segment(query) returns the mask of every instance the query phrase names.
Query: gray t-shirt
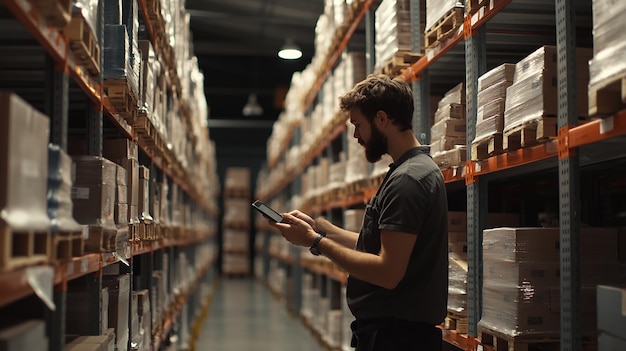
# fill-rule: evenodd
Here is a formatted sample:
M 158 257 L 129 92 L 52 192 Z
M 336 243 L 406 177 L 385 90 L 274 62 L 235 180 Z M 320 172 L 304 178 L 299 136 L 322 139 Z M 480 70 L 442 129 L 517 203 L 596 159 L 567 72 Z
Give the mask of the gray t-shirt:
M 349 276 L 347 284 L 347 302 L 356 319 L 395 318 L 411 321 L 423 322 L 435 325 L 444 321 L 447 310 L 448 273 L 447 219 L 448 208 L 446 188 L 442 173 L 430 156 L 428 147 L 420 146 L 407 151 L 396 163 L 391 165 L 387 178 L 367 206 L 356 249 L 360 251 L 378 254 L 380 249 L 380 230 L 391 230 L 415 234 L 417 237 L 405 275 L 397 287 L 391 290 Z

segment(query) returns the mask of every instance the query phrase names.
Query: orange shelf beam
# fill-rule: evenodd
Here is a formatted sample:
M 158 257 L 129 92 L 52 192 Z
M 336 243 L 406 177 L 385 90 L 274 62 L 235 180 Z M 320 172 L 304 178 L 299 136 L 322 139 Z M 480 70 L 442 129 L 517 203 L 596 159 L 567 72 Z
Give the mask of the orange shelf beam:
M 625 135 L 626 133 L 626 109 L 612 116 L 597 120 L 592 121 L 582 125 L 571 128 L 568 134 L 568 148 L 574 148 L 608 139 L 616 136 Z
M 494 156 L 484 160 L 478 161 L 471 161 L 469 164 L 475 168 L 473 174 L 476 176 L 521 166 L 557 156 L 557 141 L 553 139 L 541 144 L 522 148 L 502 154 Z M 467 176 L 472 173 L 469 169 L 466 175 Z

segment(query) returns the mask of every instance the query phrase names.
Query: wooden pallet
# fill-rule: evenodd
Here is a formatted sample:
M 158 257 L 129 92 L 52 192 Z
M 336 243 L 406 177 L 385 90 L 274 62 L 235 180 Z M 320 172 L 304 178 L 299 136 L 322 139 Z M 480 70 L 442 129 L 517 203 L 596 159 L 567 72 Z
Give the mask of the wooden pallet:
M 84 236 L 82 231 L 60 231 L 52 234 L 52 242 L 50 260 L 51 262 L 58 263 L 69 261 L 74 257 L 81 257 L 84 253 Z
M 458 315 L 457 313 L 448 312 L 447 316 L 444 321 L 444 328 L 447 330 L 453 330 L 461 334 L 468 334 L 468 321 L 467 316 Z
M 617 77 L 612 77 L 599 84 L 595 84 L 593 87 L 589 87 L 588 98 L 589 96 L 589 116 L 604 117 L 626 108 L 626 76 L 615 76 Z
M 72 14 L 72 17 L 64 32 L 68 39 L 70 48 L 74 56 L 75 61 L 84 67 L 91 76 L 98 76 L 100 73 L 100 48 L 96 37 L 92 30 L 87 24 L 81 13 Z
M 88 237 L 84 240 L 84 246 L 85 252 L 111 252 L 116 251 L 117 247 L 117 242 L 118 230 L 114 226 L 108 227 L 104 227 L 100 225 L 89 225 L 88 229 L 89 233 Z
M 471 15 L 477 12 L 480 7 L 482 6 L 481 4 L 482 0 L 467 0 L 465 1 L 466 9 L 466 13 Z
M 71 10 L 72 0 L 30 0 L 35 5 L 46 20 L 48 25 L 59 29 L 65 29 L 70 22 L 71 16 Z
M 394 77 L 400 75 L 404 69 L 409 67 L 423 56 L 422 54 L 402 51 L 395 53 L 387 62 L 382 68 L 381 73 Z
M 492 330 L 479 327 L 478 333 L 481 344 L 490 346 L 497 351 L 528 351 L 535 350 L 558 351 L 560 347 L 558 336 L 553 336 L 549 335 L 545 336 L 535 335 L 522 335 L 515 337 L 511 336 Z
M 351 196 L 364 192 L 367 186 L 367 179 L 361 179 L 356 181 L 346 184 L 346 188 L 345 186 L 347 196 Z
M 471 144 L 471 156 L 472 160 L 482 160 L 495 155 L 503 153 L 503 133 L 495 133 L 477 142 Z
M 154 223 L 150 222 L 149 223 L 145 221 L 142 220 L 138 225 L 138 235 L 139 239 L 145 241 L 149 241 L 156 240 L 155 237 L 155 227 Z
M 505 151 L 509 151 L 544 142 L 557 135 L 557 117 L 542 117 L 542 119 L 530 121 L 505 132 L 504 131 L 503 148 Z
M 38 264 L 47 262 L 50 256 L 51 248 L 51 236 L 49 231 L 23 230 L 17 230 L 10 227 L 5 223 L 0 221 L 0 270 L 11 270 L 20 267 Z
M 424 38 L 426 48 L 431 48 L 450 36 L 454 31 L 455 29 L 459 28 L 464 21 L 464 7 L 454 7 L 449 11 L 430 28 L 426 30 Z
M 139 106 L 138 99 L 136 93 L 130 88 L 128 80 L 125 78 L 116 78 L 112 79 L 105 79 L 103 83 L 104 92 L 108 97 L 111 103 L 117 111 L 129 124 L 133 124 L 138 114 Z

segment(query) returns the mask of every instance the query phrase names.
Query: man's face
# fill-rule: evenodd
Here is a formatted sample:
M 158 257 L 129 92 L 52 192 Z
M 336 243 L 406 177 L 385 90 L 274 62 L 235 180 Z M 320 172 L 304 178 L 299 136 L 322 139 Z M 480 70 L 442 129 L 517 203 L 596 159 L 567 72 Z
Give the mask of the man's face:
M 375 124 L 369 122 L 365 116 L 363 116 L 361 112 L 356 109 L 350 112 L 350 121 L 355 127 L 355 129 L 353 137 L 357 139 L 360 145 L 364 146 L 367 160 L 372 163 L 379 161 L 383 155 L 387 152 L 387 137 L 383 135 L 381 131 L 377 128 Z

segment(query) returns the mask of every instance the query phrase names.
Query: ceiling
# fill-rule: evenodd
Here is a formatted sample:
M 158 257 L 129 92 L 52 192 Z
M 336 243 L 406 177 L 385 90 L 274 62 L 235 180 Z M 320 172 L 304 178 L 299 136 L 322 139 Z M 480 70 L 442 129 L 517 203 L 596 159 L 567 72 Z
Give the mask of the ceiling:
M 290 84 L 292 75 L 296 71 L 301 71 L 310 63 L 314 53 L 315 26 L 324 9 L 324 0 L 228 0 L 186 0 L 186 7 L 191 16 L 191 26 L 194 53 L 198 58 L 199 67 L 204 73 L 206 95 L 210 110 L 210 136 L 215 142 L 218 153 L 249 147 L 261 148 L 264 153 L 267 139 L 270 135 L 272 124 L 277 118 L 282 108 L 281 102 Z M 291 39 L 303 50 L 303 55 L 299 60 L 289 61 L 278 58 L 277 53 L 287 38 Z M 242 110 L 251 92 L 255 92 L 264 111 L 263 116 L 243 117 Z

